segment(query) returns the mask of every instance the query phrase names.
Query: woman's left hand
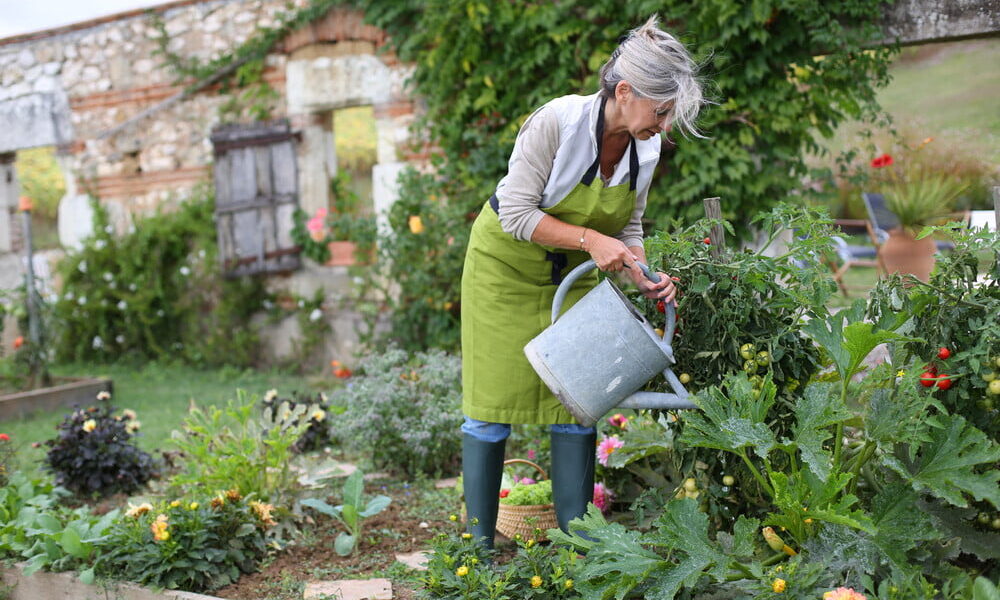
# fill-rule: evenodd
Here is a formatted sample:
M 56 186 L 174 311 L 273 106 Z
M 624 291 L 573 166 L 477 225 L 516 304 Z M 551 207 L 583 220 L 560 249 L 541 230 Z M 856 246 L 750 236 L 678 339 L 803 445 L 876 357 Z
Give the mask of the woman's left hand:
M 645 277 L 641 269 L 634 262 L 627 271 L 640 291 L 646 297 L 652 299 L 661 299 L 665 302 L 671 302 L 674 300 L 677 290 L 674 283 L 675 279 L 662 272 L 658 272 L 660 279 L 659 283 L 655 283 Z

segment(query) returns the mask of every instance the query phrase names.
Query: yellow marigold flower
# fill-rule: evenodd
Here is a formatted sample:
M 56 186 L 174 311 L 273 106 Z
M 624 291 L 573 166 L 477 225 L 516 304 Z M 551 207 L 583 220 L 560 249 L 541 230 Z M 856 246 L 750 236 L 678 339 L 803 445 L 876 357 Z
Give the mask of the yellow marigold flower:
M 533 588 L 537 588 L 541 586 L 543 582 L 542 578 L 540 576 L 536 575 L 531 578 L 530 583 Z
M 776 578 L 772 584 L 772 591 L 775 593 L 783 593 L 786 588 L 786 581 L 780 578 Z
M 564 586 L 566 590 L 572 589 L 574 584 L 573 579 L 568 579 L 564 581 Z
M 237 502 L 241 500 L 242 496 L 239 491 L 240 490 L 235 489 L 231 489 L 226 492 L 226 499 L 232 502 Z
M 155 541 L 165 541 L 169 539 L 170 535 L 168 529 L 168 517 L 164 514 L 159 514 L 156 519 L 150 526 Z
M 535 544 L 535 540 L 533 539 L 529 539 L 526 543 L 526 547 L 529 548 L 533 547 Z
M 129 420 L 125 427 L 128 433 L 134 433 L 141 428 L 141 422 L 137 420 Z
M 96 429 L 97 425 L 96 421 L 93 419 L 88 419 L 83 423 L 82 428 L 83 431 L 89 433 Z
M 225 497 L 221 494 L 220 494 L 211 500 L 210 504 L 213 509 L 218 509 L 225 505 Z
M 469 570 L 468 566 L 463 565 L 456 570 L 456 576 L 461 577 L 462 577 L 468 574 Z
M 462 539 L 463 539 L 467 540 L 472 538 L 472 534 L 466 532 L 461 535 Z
M 454 514 L 452 514 L 449 516 L 449 520 L 453 522 L 456 522 L 458 518 L 458 516 Z
M 274 509 L 273 505 L 257 501 L 250 501 L 249 506 L 261 522 L 267 527 L 276 525 L 277 523 L 273 518 L 271 513 Z
M 324 420 L 327 412 L 321 409 L 318 409 L 312 413 L 312 419 L 320 422 Z
M 180 500 L 175 500 L 170 503 L 170 507 L 172 508 L 176 508 L 180 506 L 181 504 Z
M 124 409 L 122 412 L 122 416 L 126 419 L 133 420 L 137 418 L 137 414 L 134 410 L 130 409 Z
M 421 234 L 424 230 L 424 226 L 421 217 L 417 215 L 411 215 L 408 220 L 408 225 L 411 233 L 416 234 Z
M 150 503 L 146 502 L 136 506 L 130 504 L 129 507 L 130 507 L 126 512 L 126 516 L 129 517 L 136 518 L 146 513 L 151 511 L 153 507 Z
M 191 502 L 188 507 L 190 511 L 191 510 L 195 510 L 200 506 L 198 502 Z

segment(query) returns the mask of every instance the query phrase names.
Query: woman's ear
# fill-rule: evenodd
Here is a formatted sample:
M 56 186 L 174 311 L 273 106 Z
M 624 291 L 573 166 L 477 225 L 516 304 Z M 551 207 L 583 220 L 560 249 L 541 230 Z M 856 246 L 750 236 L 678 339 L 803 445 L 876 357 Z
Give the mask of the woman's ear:
M 617 102 L 622 103 L 631 98 L 632 94 L 632 89 L 630 84 L 624 80 L 620 80 L 615 87 L 615 98 Z

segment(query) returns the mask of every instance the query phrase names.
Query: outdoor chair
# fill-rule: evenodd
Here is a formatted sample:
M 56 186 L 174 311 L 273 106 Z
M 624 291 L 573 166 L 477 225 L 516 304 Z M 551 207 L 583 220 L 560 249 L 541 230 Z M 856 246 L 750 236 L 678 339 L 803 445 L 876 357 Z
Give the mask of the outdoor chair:
M 850 244 L 843 236 L 831 236 L 839 263 L 827 262 L 833 272 L 833 277 L 845 298 L 850 296 L 849 289 L 844 280 L 845 274 L 853 267 L 866 267 L 879 269 L 877 258 L 877 251 L 875 245 L 868 245 Z M 868 231 L 869 235 L 873 235 L 868 221 L 859 219 L 839 219 L 834 221 L 834 225 L 846 233 L 852 231 Z
M 998 231 L 998 224 L 996 220 L 996 214 L 994 210 L 974 210 L 969 212 L 969 219 L 968 221 L 970 229 L 975 229 L 986 228 L 987 230 Z

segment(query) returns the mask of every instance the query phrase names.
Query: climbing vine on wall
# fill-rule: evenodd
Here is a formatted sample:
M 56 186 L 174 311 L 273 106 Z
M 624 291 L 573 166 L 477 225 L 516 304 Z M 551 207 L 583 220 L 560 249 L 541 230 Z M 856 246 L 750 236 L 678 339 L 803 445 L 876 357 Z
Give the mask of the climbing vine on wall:
M 275 18 L 277 24 L 272 27 L 258 27 L 254 34 L 243 43 L 210 60 L 182 56 L 168 49 L 171 39 L 163 19 L 156 13 L 150 12 L 151 23 L 156 31 L 154 39 L 157 45 L 156 54 L 162 58 L 164 67 L 173 72 L 175 83 L 186 85 L 189 90 L 208 82 L 221 84 L 220 93 L 229 97 L 219 109 L 223 121 L 254 120 L 266 120 L 271 118 L 276 103 L 280 96 L 263 77 L 266 57 L 288 34 L 326 15 L 332 7 L 343 3 L 339 0 L 312 0 L 300 8 L 278 13 Z

